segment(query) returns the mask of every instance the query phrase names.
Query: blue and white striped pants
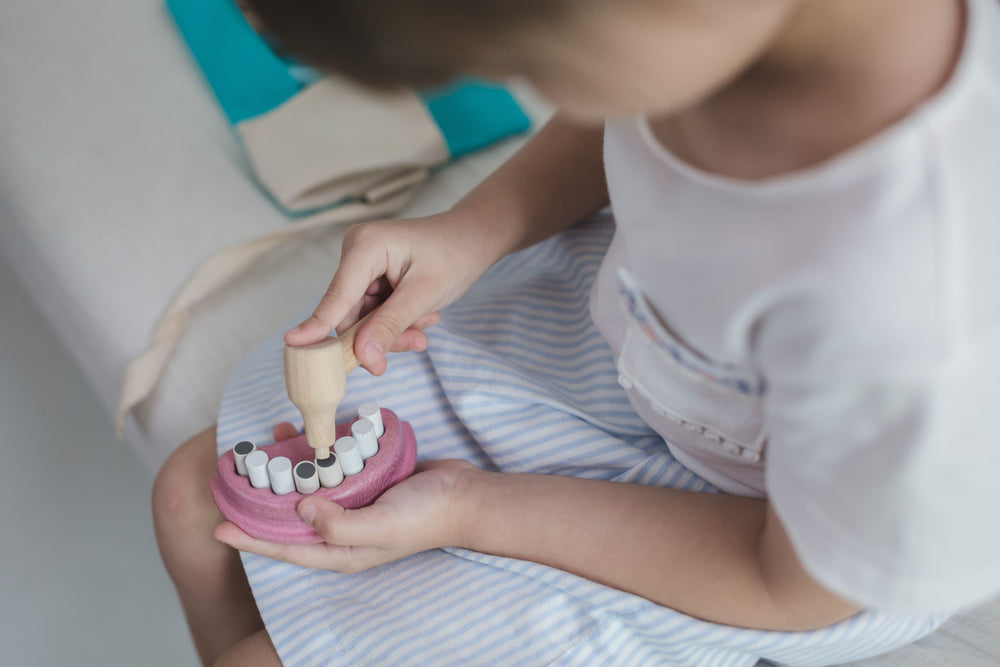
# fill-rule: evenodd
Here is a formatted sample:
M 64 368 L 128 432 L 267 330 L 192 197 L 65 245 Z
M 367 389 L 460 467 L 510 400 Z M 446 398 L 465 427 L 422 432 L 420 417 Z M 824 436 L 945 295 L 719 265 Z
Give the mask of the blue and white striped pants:
M 267 630 L 285 665 L 573 665 L 753 665 L 760 659 L 795 665 L 828 665 L 882 653 L 931 633 L 945 619 L 867 612 L 823 630 L 794 633 L 748 630 L 704 622 L 634 596 L 546 566 L 457 549 L 427 551 L 353 576 L 308 569 L 244 553 L 244 565 Z M 588 292 L 614 229 L 611 220 L 600 216 L 542 244 L 511 256 L 492 269 L 464 299 L 445 310 L 442 324 L 430 330 L 430 351 L 393 356 L 382 379 L 359 371 L 351 375 L 339 419 L 347 419 L 363 401 L 375 400 L 414 425 L 420 459 L 463 458 L 491 470 L 560 474 L 714 492 L 712 487 L 676 462 L 661 439 L 636 415 L 620 387 L 610 350 L 590 321 Z M 227 382 L 217 430 L 220 453 L 242 439 L 269 443 L 271 426 L 281 421 L 302 422 L 284 390 L 280 332 L 242 361 Z

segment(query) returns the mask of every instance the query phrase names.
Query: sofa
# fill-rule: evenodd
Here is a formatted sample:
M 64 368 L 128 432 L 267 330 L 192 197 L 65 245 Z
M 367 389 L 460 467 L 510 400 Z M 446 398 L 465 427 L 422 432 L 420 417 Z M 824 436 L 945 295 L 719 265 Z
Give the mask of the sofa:
M 256 185 L 248 161 L 161 2 L 100 0 L 86 6 L 61 0 L 45 5 L 15 0 L 0 8 L 0 76 L 5 90 L 0 108 L 0 220 L 0 243 L 5 257 L 53 325 L 111 416 L 116 408 L 123 370 L 147 345 L 168 303 L 199 265 L 218 251 L 292 225 Z M 128 419 L 125 439 L 154 470 L 178 444 L 213 423 L 226 376 L 236 361 L 323 292 L 337 264 L 344 225 L 283 246 L 195 309 L 159 384 Z M 402 213 L 408 217 L 446 209 L 525 141 L 520 136 L 469 156 L 438 171 Z M 539 121 L 548 112 L 524 93 L 521 102 Z

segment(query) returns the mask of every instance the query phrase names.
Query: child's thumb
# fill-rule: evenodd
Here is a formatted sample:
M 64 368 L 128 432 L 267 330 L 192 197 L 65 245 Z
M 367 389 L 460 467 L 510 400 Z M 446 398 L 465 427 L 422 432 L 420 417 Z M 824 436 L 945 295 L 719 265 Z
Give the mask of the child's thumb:
M 297 510 L 301 518 L 312 526 L 328 544 L 342 546 L 368 546 L 381 540 L 380 531 L 385 523 L 374 519 L 371 514 L 378 511 L 377 508 L 370 507 L 353 510 L 347 510 L 333 502 L 320 498 L 313 497 L 305 499 L 299 503 Z

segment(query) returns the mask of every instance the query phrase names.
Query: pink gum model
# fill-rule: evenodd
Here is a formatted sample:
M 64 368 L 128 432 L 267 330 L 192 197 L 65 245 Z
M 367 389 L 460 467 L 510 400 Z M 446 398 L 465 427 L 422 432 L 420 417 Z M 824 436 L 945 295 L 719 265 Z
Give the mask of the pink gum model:
M 251 536 L 268 541 L 282 543 L 314 543 L 323 541 L 321 536 L 298 516 L 295 508 L 305 496 L 295 492 L 278 496 L 268 488 L 254 489 L 247 478 L 236 474 L 234 454 L 230 449 L 219 460 L 217 474 L 210 479 L 211 491 L 216 504 L 223 515 Z M 346 476 L 342 483 L 332 488 L 321 488 L 313 494 L 332 501 L 347 509 L 355 509 L 371 504 L 387 489 L 411 475 L 415 469 L 416 455 L 415 435 L 409 423 L 400 421 L 392 411 L 381 408 L 384 433 L 379 439 L 379 452 L 365 461 L 364 470 L 358 474 Z M 291 459 L 293 467 L 301 461 L 314 461 L 315 452 L 307 443 L 305 434 L 261 448 L 272 458 L 283 455 Z M 337 438 L 350 434 L 350 423 L 337 425 Z

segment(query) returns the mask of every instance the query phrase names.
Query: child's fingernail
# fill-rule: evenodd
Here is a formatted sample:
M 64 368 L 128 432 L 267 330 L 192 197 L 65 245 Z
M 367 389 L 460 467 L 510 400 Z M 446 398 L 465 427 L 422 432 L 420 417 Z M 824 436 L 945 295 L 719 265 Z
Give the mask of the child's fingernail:
M 365 345 L 365 355 L 368 359 L 369 362 L 375 362 L 382 359 L 384 356 L 384 349 L 378 342 L 374 340 Z
M 299 514 L 304 521 L 311 523 L 316 515 L 317 510 L 313 503 L 301 503 L 299 506 Z

